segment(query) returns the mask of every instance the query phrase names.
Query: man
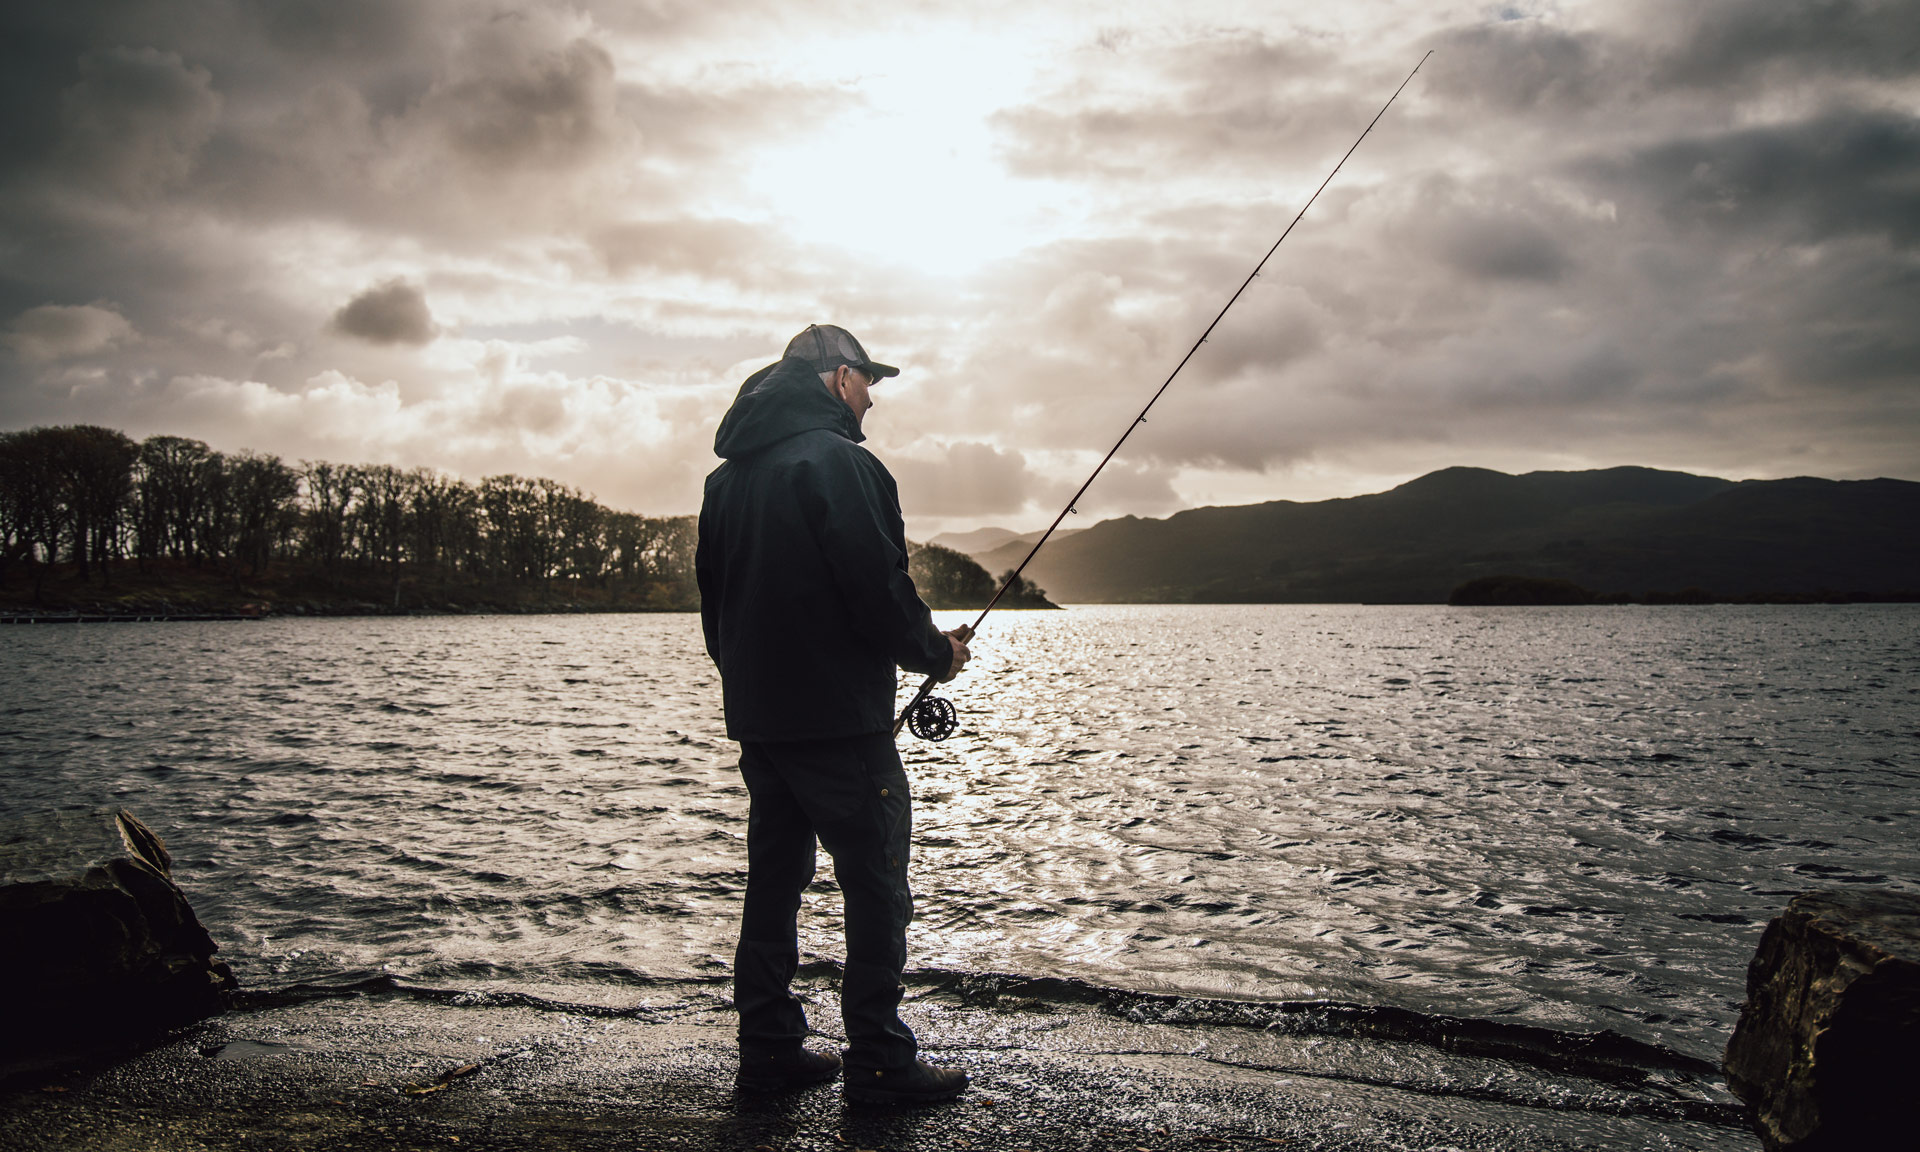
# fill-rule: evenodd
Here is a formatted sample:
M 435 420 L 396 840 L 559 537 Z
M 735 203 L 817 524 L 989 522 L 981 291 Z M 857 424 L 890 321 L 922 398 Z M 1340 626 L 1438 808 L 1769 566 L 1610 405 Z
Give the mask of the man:
M 911 903 L 907 872 L 911 820 L 907 780 L 892 737 L 896 668 L 952 679 L 970 657 L 962 638 L 937 631 L 908 574 L 904 529 L 895 482 L 883 465 L 859 444 L 873 384 L 899 370 L 872 362 L 857 340 L 838 326 L 813 325 L 791 340 L 782 359 L 748 377 L 716 432 L 715 452 L 725 460 L 706 480 L 696 559 L 706 645 L 721 674 L 727 735 L 741 744 L 740 768 L 749 791 L 748 876 L 734 975 L 743 1088 L 778 1091 L 829 1079 L 842 1067 L 840 1057 L 803 1048 L 808 1021 L 789 988 L 798 960 L 796 918 L 802 892 L 815 873 L 815 838 L 831 855 L 844 902 L 846 949 L 841 1008 L 847 1035 L 845 1094 L 856 1102 L 913 1103 L 951 1098 L 966 1088 L 966 1074 L 920 1061 L 914 1034 L 897 1016 Z

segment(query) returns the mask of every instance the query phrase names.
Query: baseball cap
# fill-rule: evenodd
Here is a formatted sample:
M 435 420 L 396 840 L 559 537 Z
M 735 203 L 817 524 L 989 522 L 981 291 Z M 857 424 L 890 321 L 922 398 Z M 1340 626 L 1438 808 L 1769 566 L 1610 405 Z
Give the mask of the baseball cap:
M 899 375 L 899 369 L 872 361 L 856 338 L 839 326 L 814 324 L 809 326 L 790 341 L 784 353 L 784 357 L 804 359 L 818 372 L 830 371 L 843 363 L 859 368 L 875 380 Z

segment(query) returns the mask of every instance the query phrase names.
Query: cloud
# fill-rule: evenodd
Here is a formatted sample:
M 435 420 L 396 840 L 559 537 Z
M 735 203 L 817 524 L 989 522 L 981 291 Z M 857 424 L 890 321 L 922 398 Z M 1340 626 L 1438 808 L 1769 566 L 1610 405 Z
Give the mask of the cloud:
M 109 303 L 75 306 L 45 305 L 30 309 L 14 317 L 4 338 L 5 344 L 24 360 L 35 362 L 66 360 L 92 355 L 138 338 L 133 326 Z
M 791 251 L 790 244 L 773 230 L 730 219 L 692 218 L 624 221 L 605 226 L 590 236 L 590 244 L 611 276 L 626 277 L 638 272 L 685 274 L 737 282 L 764 281 L 770 266 L 777 266 Z
M 333 315 L 331 327 L 337 332 L 376 344 L 427 344 L 437 336 L 438 330 L 421 289 L 400 279 L 392 279 L 375 285 L 357 295 Z
M 61 151 L 66 162 L 86 179 L 128 197 L 146 197 L 187 178 L 199 152 L 212 135 L 222 102 L 205 67 L 187 65 L 178 54 L 150 47 L 134 48 L 117 47 L 88 53 L 79 60 L 80 80 L 63 94 Z
M 1422 69 L 1439 95 L 1479 110 L 1532 115 L 1543 113 L 1578 116 L 1597 104 L 1619 99 L 1624 89 L 1634 85 L 1645 67 L 1608 36 L 1593 30 L 1556 26 L 1528 19 L 1451 28 L 1436 39 L 1434 59 Z
M 243 6 L 253 10 L 248 14 L 264 23 L 267 39 L 275 48 L 299 60 L 378 56 L 417 45 L 419 36 L 432 21 L 431 5 L 417 3 L 394 4 L 381 0 L 264 0 Z
M 1592 171 L 1616 196 L 1639 195 L 1673 223 L 1744 235 L 1765 233 L 1802 243 L 1856 234 L 1882 234 L 1904 248 L 1920 240 L 1920 116 L 1887 110 L 1840 107 L 1803 119 L 1669 140 L 1638 149 L 1624 159 L 1593 162 Z
M 1342 83 L 1328 80 L 1338 62 L 1305 39 L 1277 39 L 1264 32 L 1239 29 L 1187 37 L 1129 37 L 1123 47 L 1101 48 L 1094 60 L 1066 73 L 1070 80 L 1036 101 L 999 111 L 993 118 L 1008 169 L 1019 176 L 1052 178 L 1178 179 L 1189 172 L 1263 168 L 1276 156 L 1290 156 L 1331 145 L 1351 124 L 1365 125 L 1366 115 L 1354 119 L 1360 105 Z
M 1595 225 L 1595 220 L 1581 218 L 1564 203 L 1554 203 L 1533 189 L 1470 184 L 1436 173 L 1418 182 L 1386 230 L 1410 248 L 1426 250 L 1451 270 L 1473 281 L 1505 280 L 1554 282 L 1568 272 L 1573 258 L 1568 248 Z
M 1661 55 L 1659 72 L 1665 83 L 1694 88 L 1717 88 L 1734 83 L 1764 83 L 1826 75 L 1881 77 L 1910 76 L 1914 67 L 1911 6 L 1901 0 L 1778 0 L 1757 6 L 1733 0 L 1710 0 L 1683 5 L 1655 4 L 1648 7 L 1652 25 L 1673 38 L 1673 47 Z
M 740 379 L 811 319 L 845 323 L 905 375 L 885 388 L 867 430 L 917 520 L 1045 519 L 1119 434 L 1427 45 L 1438 52 L 1222 322 L 1090 495 L 1089 514 L 1358 491 L 1418 467 L 1480 462 L 1513 469 L 1635 463 L 1759 473 L 1920 474 L 1917 241 L 1920 140 L 1906 4 L 1868 0 L 1521 3 L 1494 10 L 1419 5 L 1065 4 L 978 15 L 950 2 L 910 6 L 553 2 L 198 0 L 182 5 L 14 5 L 0 9 L 0 318 L 0 412 L 7 421 L 83 421 L 195 435 L 231 448 L 554 476 L 636 509 L 691 511 L 716 418 Z
M 572 165 L 592 155 L 614 134 L 615 68 L 611 55 L 591 37 L 591 21 L 539 9 L 529 12 L 506 11 L 467 29 L 446 75 L 428 92 L 421 105 L 422 114 L 435 120 L 458 152 L 489 168 Z
M 887 464 L 901 483 L 907 513 L 920 517 L 944 517 L 1000 515 L 1021 511 L 1030 501 L 1037 478 L 1028 472 L 1022 455 L 1016 451 L 1003 451 L 988 443 L 969 441 L 944 445 L 935 455 L 894 455 Z

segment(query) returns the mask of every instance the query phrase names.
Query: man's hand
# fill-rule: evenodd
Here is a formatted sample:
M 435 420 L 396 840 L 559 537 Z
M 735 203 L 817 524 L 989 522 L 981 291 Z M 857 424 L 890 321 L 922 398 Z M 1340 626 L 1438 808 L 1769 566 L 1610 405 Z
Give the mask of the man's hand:
M 964 627 L 943 633 L 949 640 L 952 650 L 951 664 L 945 675 L 940 678 L 941 683 L 950 682 L 958 676 L 970 658 L 970 652 L 962 636 L 971 636 L 971 630 Z

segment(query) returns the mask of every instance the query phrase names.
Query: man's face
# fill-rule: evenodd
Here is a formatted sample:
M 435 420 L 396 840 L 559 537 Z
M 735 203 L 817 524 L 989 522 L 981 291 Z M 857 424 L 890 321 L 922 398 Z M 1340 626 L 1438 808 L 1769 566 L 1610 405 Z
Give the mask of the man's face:
M 870 393 L 872 378 L 861 370 L 848 365 L 842 365 L 836 370 L 834 391 L 854 414 L 857 426 L 863 425 L 864 416 L 873 405 Z

